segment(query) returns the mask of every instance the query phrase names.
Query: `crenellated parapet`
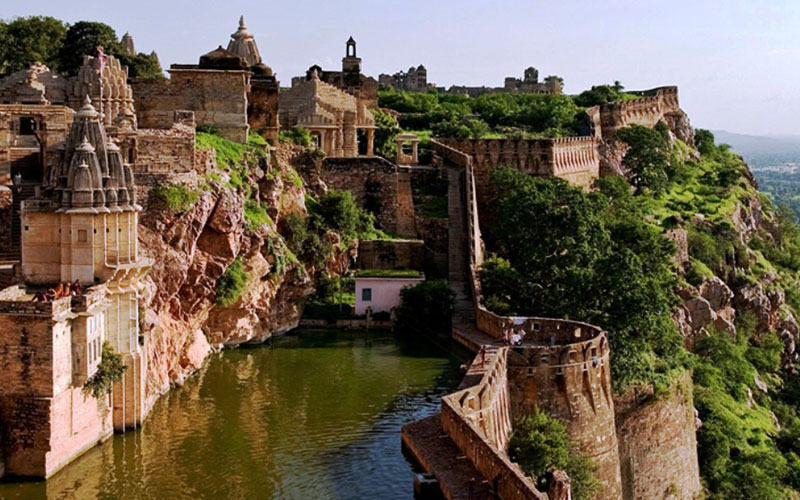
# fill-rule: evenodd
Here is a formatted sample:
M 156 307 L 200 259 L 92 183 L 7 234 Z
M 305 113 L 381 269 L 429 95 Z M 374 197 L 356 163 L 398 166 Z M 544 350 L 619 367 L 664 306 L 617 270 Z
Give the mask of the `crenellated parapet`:
M 598 139 L 590 136 L 542 139 L 436 139 L 434 149 L 438 153 L 446 154 L 441 146 L 446 146 L 470 157 L 477 187 L 477 196 L 480 206 L 486 206 L 489 194 L 488 189 L 491 171 L 498 167 L 510 167 L 537 176 L 562 178 L 572 185 L 588 189 L 599 175 L 600 161 L 598 150 Z
M 599 106 L 601 133 L 603 138 L 607 139 L 613 136 L 617 129 L 635 124 L 652 128 L 661 121 L 665 121 L 671 115 L 684 115 L 680 108 L 678 98 L 678 89 L 675 85 L 643 91 L 625 91 L 641 97 L 625 101 L 618 101 Z
M 503 500 L 548 500 L 548 495 L 537 490 L 533 481 L 514 463 L 509 459 L 506 448 L 511 429 L 507 360 L 509 352 L 509 347 L 485 347 L 481 349 L 467 373 L 467 378 L 480 377 L 479 383 L 442 398 L 441 428 L 464 455 L 485 478 L 492 478 L 494 490 Z
M 448 435 L 486 478 L 499 478 L 498 489 L 508 484 L 507 497 L 500 493 L 500 498 L 537 498 L 533 493 L 518 497 L 519 483 L 515 481 L 517 466 L 511 462 L 505 450 L 511 423 L 538 409 L 561 420 L 582 453 L 591 458 L 598 468 L 596 476 L 603 486 L 597 498 L 622 499 L 622 487 L 609 357 L 610 351 L 607 334 L 599 327 L 575 321 L 549 318 L 499 316 L 484 307 L 478 273 L 484 258 L 478 215 L 478 157 L 485 157 L 476 148 L 485 148 L 495 155 L 495 167 L 501 164 L 501 159 L 519 158 L 520 147 L 545 145 L 562 164 L 578 161 L 585 144 L 595 144 L 595 138 L 562 138 L 549 141 L 432 141 L 435 163 L 463 171 L 463 197 L 460 201 L 465 222 L 463 239 L 467 247 L 466 263 L 467 287 L 471 293 L 477 331 L 486 339 L 470 370 L 484 369 L 479 384 L 442 399 L 442 425 Z M 483 439 L 479 444 L 473 443 L 476 433 Z M 495 459 L 495 450 L 499 450 L 500 460 Z

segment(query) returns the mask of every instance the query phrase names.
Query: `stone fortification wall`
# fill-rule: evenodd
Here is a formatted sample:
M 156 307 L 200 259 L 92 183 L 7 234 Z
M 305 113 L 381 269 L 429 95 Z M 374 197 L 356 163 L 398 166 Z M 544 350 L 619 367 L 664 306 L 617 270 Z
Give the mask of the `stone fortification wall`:
M 533 481 L 524 474 L 518 465 L 510 461 L 505 449 L 511 428 L 506 361 L 508 348 L 489 348 L 485 347 L 470 369 L 471 374 L 483 374 L 479 383 L 443 398 L 441 421 L 445 432 L 485 478 L 492 478 L 493 486 L 499 497 L 505 500 L 547 500 L 548 496 L 536 489 Z
M 563 178 L 573 185 L 588 188 L 599 175 L 600 163 L 597 140 L 593 137 L 568 137 L 570 138 L 521 140 L 511 139 L 464 140 L 452 139 L 438 139 L 434 142 L 439 145 L 435 150 L 438 155 L 442 153 L 442 146 L 446 146 L 470 157 L 474 174 L 478 206 L 487 208 L 490 171 L 501 166 L 512 167 L 532 175 Z M 484 209 L 481 213 L 483 223 L 488 224 L 488 212 Z
M 323 161 L 319 177 L 330 187 L 340 190 L 347 190 L 351 191 L 356 202 L 359 206 L 373 213 L 380 228 L 391 233 L 397 233 L 398 225 L 398 170 L 396 165 L 382 158 L 377 157 L 367 158 L 328 158 Z
M 247 114 L 248 105 L 247 94 L 249 86 L 249 72 L 233 70 L 212 70 L 192 68 L 174 68 L 170 70 L 171 78 L 167 80 L 133 80 L 131 84 L 136 105 L 136 111 L 139 127 L 146 128 L 172 128 L 174 111 L 189 110 L 194 111 L 197 125 L 215 127 L 222 136 L 233 141 L 242 143 L 246 142 L 249 129 Z
M 135 173 L 151 174 L 160 173 L 183 173 L 195 171 L 195 131 L 192 125 L 180 122 L 175 124 L 169 129 L 140 129 L 137 138 L 137 160 L 135 164 Z
M 599 467 L 596 476 L 603 486 L 596 498 L 611 499 L 622 499 L 620 470 L 609 362 L 609 348 L 606 334 L 599 328 L 584 323 L 544 318 L 502 317 L 490 312 L 483 306 L 478 271 L 483 261 L 483 253 L 478 218 L 477 190 L 473 157 L 435 140 L 432 146 L 437 159 L 465 169 L 465 211 L 468 251 L 468 271 L 478 330 L 499 342 L 510 343 L 514 339 L 515 346 L 508 356 L 508 386 L 511 396 L 510 414 L 516 419 L 528 413 L 535 407 L 564 421 L 571 436 L 582 450 Z
M 411 269 L 422 270 L 425 262 L 425 251 L 424 242 L 420 240 L 363 240 L 359 242 L 357 265 L 358 269 L 386 269 L 390 270 Z
M 635 124 L 651 128 L 662 121 L 666 122 L 670 128 L 680 139 L 689 144 L 693 145 L 693 132 L 688 123 L 688 119 L 680 107 L 678 97 L 678 88 L 674 86 L 667 86 L 644 91 L 625 91 L 628 93 L 641 96 L 637 99 L 609 103 L 587 110 L 587 121 L 589 125 L 589 133 L 607 140 L 612 140 L 617 130 Z
M 693 407 L 691 374 L 687 372 L 678 380 L 667 394 L 653 397 L 651 388 L 643 392 L 640 388 L 632 388 L 623 396 L 616 399 L 616 423 L 619 446 L 624 500 L 641 500 L 657 498 L 694 499 L 701 491 L 697 451 L 695 415 Z

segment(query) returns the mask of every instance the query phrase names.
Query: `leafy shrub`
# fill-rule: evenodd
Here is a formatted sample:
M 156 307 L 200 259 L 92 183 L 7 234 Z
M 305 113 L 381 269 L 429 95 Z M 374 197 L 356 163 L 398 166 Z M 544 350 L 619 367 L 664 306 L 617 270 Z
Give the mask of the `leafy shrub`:
M 557 470 L 565 470 L 571 481 L 572 498 L 576 500 L 589 500 L 599 490 L 600 484 L 595 478 L 596 466 L 586 457 L 579 452 L 575 444 L 570 439 L 565 426 L 558 420 L 540 411 L 534 413 L 516 422 L 509 440 L 508 451 L 510 458 L 521 466 L 524 472 L 535 480 L 540 490 L 545 491 L 549 489 L 548 481 L 551 473 Z
M 218 306 L 227 307 L 237 302 L 247 287 L 247 283 L 251 277 L 245 270 L 241 259 L 237 258 L 233 262 L 218 279 L 216 285 L 216 302 Z
M 259 227 L 272 225 L 273 222 L 268 214 L 264 204 L 258 202 L 253 200 L 246 200 L 244 207 L 244 218 L 247 224 L 249 230 L 254 231 L 258 229 Z
M 182 212 L 192 207 L 199 199 L 199 193 L 189 188 L 182 184 L 166 184 L 155 188 L 152 195 L 164 202 L 167 208 L 173 212 Z
M 293 128 L 281 130 L 279 133 L 279 140 L 286 142 L 290 142 L 305 147 L 310 147 L 312 143 L 310 131 L 303 127 L 293 127 Z
M 617 131 L 617 136 L 629 146 L 622 163 L 624 167 L 631 173 L 631 183 L 639 191 L 646 188 L 658 193 L 663 191 L 667 186 L 670 155 L 669 145 L 662 132 L 638 125 L 633 125 Z
M 127 368 L 124 364 L 122 355 L 116 352 L 107 340 L 102 344 L 101 360 L 94 375 L 85 382 L 83 390 L 85 394 L 89 394 L 98 399 L 107 394 L 112 390 L 113 384 L 121 381 L 123 375 Z
M 615 102 L 636 99 L 638 96 L 631 94 L 624 93 L 622 85 L 617 82 L 613 85 L 604 85 L 592 86 L 591 90 L 586 90 L 574 98 L 575 102 L 578 106 L 589 107 Z
M 372 113 L 375 119 L 375 124 L 377 128 L 375 132 L 374 152 L 379 155 L 394 161 L 397 151 L 396 138 L 400 131 L 398 123 L 393 116 L 379 109 L 372 109 Z
M 443 333 L 449 330 L 455 295 L 447 282 L 443 280 L 426 280 L 414 286 L 406 287 L 401 290 L 401 305 L 397 311 L 398 324 L 403 328 L 429 330 L 434 332 Z

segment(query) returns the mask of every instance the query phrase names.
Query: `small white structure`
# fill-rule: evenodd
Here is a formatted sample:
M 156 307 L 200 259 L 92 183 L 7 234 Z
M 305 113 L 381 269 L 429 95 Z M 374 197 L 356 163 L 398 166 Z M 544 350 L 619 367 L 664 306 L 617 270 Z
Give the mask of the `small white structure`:
M 424 276 L 421 272 L 414 276 L 397 276 L 393 271 L 386 271 L 383 277 L 379 271 L 371 271 L 363 276 L 356 275 L 355 280 L 355 312 L 356 316 L 366 315 L 369 309 L 371 313 L 388 312 L 401 304 L 400 292 L 403 287 L 416 285 L 424 280 Z

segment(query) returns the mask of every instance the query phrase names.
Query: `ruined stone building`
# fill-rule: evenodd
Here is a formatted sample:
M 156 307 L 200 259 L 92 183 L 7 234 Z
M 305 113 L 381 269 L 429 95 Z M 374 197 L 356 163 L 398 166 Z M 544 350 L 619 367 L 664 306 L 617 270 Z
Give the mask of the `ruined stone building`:
M 388 86 L 398 90 L 416 92 L 426 92 L 430 89 L 436 86 L 432 84 L 428 84 L 427 77 L 427 70 L 422 64 L 417 67 L 410 67 L 407 72 L 400 71 L 392 75 L 384 74 L 379 74 L 379 84 Z
M 279 83 L 271 69 L 263 63 L 253 35 L 248 31 L 242 16 L 237 31 L 233 34 L 226 50 L 222 46 L 200 57 L 198 64 L 172 64 L 169 70 L 170 78 L 166 80 L 136 80 L 132 82 L 137 114 L 141 126 L 147 128 L 168 128 L 172 125 L 175 112 L 185 110 L 193 111 L 197 125 L 211 127 L 224 137 L 236 142 L 245 143 L 251 130 L 258 132 L 270 141 L 277 141 L 278 131 L 278 101 Z
M 0 393 L 0 426 L 7 474 L 46 477 L 113 432 L 140 425 L 146 413 L 144 383 L 147 365 L 138 331 L 141 279 L 151 263 L 139 255 L 138 211 L 132 167 L 106 132 L 101 115 L 87 96 L 69 128 L 69 132 L 46 167 L 36 195 L 21 204 L 22 246 L 21 272 L 24 283 L 0 291 Z M 97 371 L 105 340 L 122 355 L 127 369 L 121 382 L 114 385 L 112 396 L 96 399 L 84 391 L 84 385 Z
M 482 86 L 478 87 L 462 86 L 455 85 L 450 87 L 446 92 L 467 95 L 471 97 L 478 97 L 483 94 L 496 93 L 546 94 L 561 94 L 562 90 L 561 81 L 556 77 L 548 77 L 543 82 L 539 82 L 538 70 L 533 67 L 529 67 L 524 72 L 523 79 L 512 77 L 506 77 L 504 83 L 504 87 L 490 87 Z
M 301 81 L 290 89 L 280 94 L 280 123 L 283 128 L 304 127 L 310 131 L 315 145 L 329 156 L 340 157 L 374 156 L 374 134 L 376 128 L 373 115 L 362 101 L 332 85 L 322 81 L 314 70 L 310 79 Z
M 342 71 L 331 71 L 325 70 L 318 65 L 311 66 L 304 76 L 291 78 L 293 87 L 304 81 L 310 80 L 315 72 L 319 79 L 356 97 L 360 103 L 370 108 L 375 108 L 378 104 L 378 83 L 374 78 L 366 76 L 361 72 L 361 58 L 357 57 L 357 46 L 355 41 L 351 36 L 346 43 L 346 54 L 342 61 Z

